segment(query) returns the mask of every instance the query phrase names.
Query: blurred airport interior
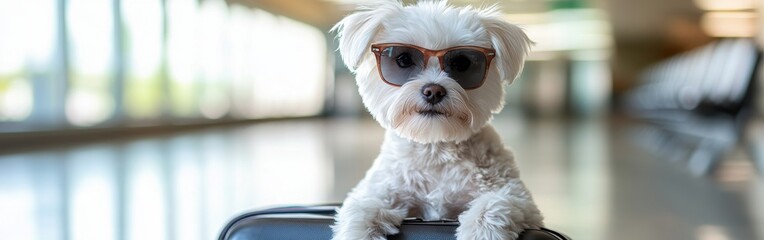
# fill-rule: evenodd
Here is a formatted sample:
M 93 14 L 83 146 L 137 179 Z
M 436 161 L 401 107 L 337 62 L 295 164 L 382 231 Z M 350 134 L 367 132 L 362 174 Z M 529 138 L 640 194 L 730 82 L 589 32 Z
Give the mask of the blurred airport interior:
M 341 201 L 363 175 L 377 154 L 383 131 L 364 110 L 352 74 L 342 65 L 335 36 L 329 29 L 359 4 L 373 0 L 123 0 L 99 1 L 73 0 L 0 0 L 0 235 L 9 239 L 210 239 L 238 211 L 279 204 L 312 204 Z M 696 239 L 703 240 L 764 239 L 764 179 L 764 134 L 761 54 L 764 25 L 763 0 L 451 0 L 452 5 L 488 6 L 499 3 L 508 21 L 520 25 L 535 43 L 521 77 L 507 88 L 506 107 L 493 121 L 509 147 L 515 151 L 524 178 L 547 218 L 547 225 L 577 239 Z

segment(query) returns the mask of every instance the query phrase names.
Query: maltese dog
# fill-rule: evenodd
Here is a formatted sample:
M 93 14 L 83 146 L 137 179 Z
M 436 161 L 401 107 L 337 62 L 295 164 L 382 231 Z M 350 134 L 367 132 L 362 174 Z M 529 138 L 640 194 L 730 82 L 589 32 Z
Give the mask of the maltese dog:
M 543 227 L 543 218 L 527 189 L 519 178 L 519 173 L 511 152 L 504 147 L 497 132 L 489 123 L 493 115 L 503 109 L 504 85 L 512 82 L 521 70 L 532 43 L 520 28 L 504 21 L 501 13 L 496 7 L 480 10 L 467 7 L 457 8 L 445 2 L 425 1 L 410 5 L 393 0 L 388 0 L 363 7 L 340 21 L 332 30 L 338 33 L 340 53 L 344 62 L 354 73 L 364 105 L 387 132 L 380 154 L 364 178 L 348 195 L 336 217 L 336 222 L 332 227 L 335 240 L 386 239 L 386 235 L 395 235 L 404 218 L 417 217 L 426 220 L 458 219 L 457 239 L 466 240 L 516 239 L 523 230 Z

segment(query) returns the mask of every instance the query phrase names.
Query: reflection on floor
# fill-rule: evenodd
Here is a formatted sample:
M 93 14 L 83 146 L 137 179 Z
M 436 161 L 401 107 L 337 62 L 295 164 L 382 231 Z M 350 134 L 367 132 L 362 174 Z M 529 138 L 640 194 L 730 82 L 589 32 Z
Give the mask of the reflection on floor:
M 249 209 L 282 204 L 311 204 L 341 201 L 372 163 L 382 139 L 382 129 L 371 120 L 344 119 L 322 120 L 317 119 L 262 123 L 253 125 L 212 129 L 169 136 L 120 141 L 0 156 L 0 237 L 9 239 L 214 239 L 224 222 L 237 213 Z M 509 147 L 514 150 L 524 179 L 545 215 L 548 226 L 581 240 L 692 239 L 709 240 L 764 239 L 764 184 L 748 165 L 739 164 L 744 156 L 730 155 L 728 171 L 750 177 L 728 178 L 724 181 L 694 176 L 681 166 L 654 155 L 630 140 L 630 123 L 608 120 L 595 120 L 568 122 L 549 120 L 527 120 L 514 116 L 501 116 L 493 121 Z

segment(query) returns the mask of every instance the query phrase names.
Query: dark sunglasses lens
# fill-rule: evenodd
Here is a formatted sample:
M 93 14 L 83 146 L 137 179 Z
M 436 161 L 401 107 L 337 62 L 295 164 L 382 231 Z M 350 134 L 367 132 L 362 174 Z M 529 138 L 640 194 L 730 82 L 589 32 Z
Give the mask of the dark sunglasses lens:
M 446 53 L 444 56 L 444 68 L 446 73 L 448 73 L 451 78 L 455 80 L 465 89 L 473 89 L 479 87 L 482 83 L 485 73 L 486 73 L 487 63 L 486 55 L 482 52 L 471 49 L 456 49 Z
M 424 58 L 423 53 L 416 49 L 410 47 L 400 46 L 393 46 L 382 49 L 379 60 L 381 74 L 387 82 L 399 86 L 409 81 L 421 72 L 424 66 Z

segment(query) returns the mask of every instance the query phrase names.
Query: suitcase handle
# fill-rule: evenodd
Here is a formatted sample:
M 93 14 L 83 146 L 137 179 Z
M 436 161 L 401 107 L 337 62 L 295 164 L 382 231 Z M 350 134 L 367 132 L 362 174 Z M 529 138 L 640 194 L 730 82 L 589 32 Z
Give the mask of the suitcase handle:
M 314 214 L 329 217 L 333 217 L 340 205 L 336 204 L 328 204 L 326 205 L 319 205 L 307 207 L 303 206 L 293 206 L 279 207 L 253 211 L 242 214 L 230 220 L 222 230 L 219 236 L 218 240 L 226 240 L 229 230 L 239 221 L 247 218 L 260 215 L 283 214 Z M 545 228 L 539 229 L 529 229 L 524 231 L 518 240 L 572 240 L 570 237 L 555 231 Z M 404 220 L 410 223 L 432 224 L 459 225 L 458 221 L 453 220 L 429 221 L 424 221 L 420 218 L 408 218 Z

